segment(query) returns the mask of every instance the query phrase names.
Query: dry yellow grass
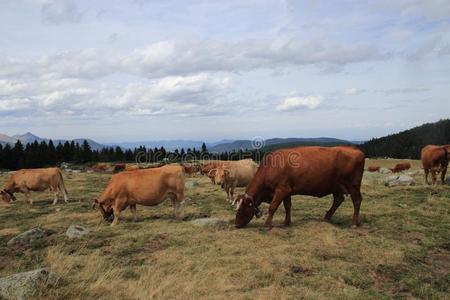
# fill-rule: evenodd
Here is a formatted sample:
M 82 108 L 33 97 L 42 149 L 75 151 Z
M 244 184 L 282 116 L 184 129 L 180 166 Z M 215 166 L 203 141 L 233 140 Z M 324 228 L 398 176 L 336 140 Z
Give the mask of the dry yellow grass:
M 113 228 L 103 221 L 97 212 L 91 210 L 92 199 L 102 191 L 111 175 L 107 174 L 81 173 L 64 175 L 71 203 L 52 206 L 52 195 L 48 193 L 33 193 L 34 205 L 29 206 L 21 195 L 16 206 L 0 206 L 0 277 L 45 266 L 61 275 L 62 279 L 56 288 L 42 289 L 36 297 L 50 299 L 148 299 L 157 298 L 180 299 L 290 299 L 294 298 L 315 299 L 367 299 L 392 298 L 396 296 L 424 298 L 449 298 L 450 224 L 450 188 L 442 186 L 432 187 L 423 185 L 422 175 L 415 176 L 418 182 L 417 186 L 388 188 L 382 184 L 383 174 L 365 174 L 363 185 L 362 227 L 350 230 L 352 206 L 348 198 L 336 213 L 330 224 L 321 219 L 331 204 L 331 197 L 320 199 L 298 196 L 293 199 L 293 226 L 283 228 L 284 211 L 281 206 L 275 217 L 275 228 L 268 232 L 262 227 L 263 219 L 253 220 L 247 228 L 238 230 L 233 227 L 234 211 L 226 201 L 226 194 L 217 186 L 212 186 L 206 177 L 190 178 L 199 184 L 186 192 L 191 199 L 186 208 L 186 219 L 182 221 L 173 220 L 170 202 L 155 207 L 138 207 L 139 222 L 133 222 L 129 212 L 124 213 L 120 224 Z M 8 249 L 5 244 L 13 235 L 39 225 L 58 232 L 24 249 Z M 189 220 L 205 216 L 218 217 L 229 222 L 227 227 L 220 229 L 194 227 Z M 68 240 L 63 234 L 70 224 L 80 224 L 93 230 L 88 236 L 75 240 Z M 397 160 L 371 160 L 366 163 L 392 167 Z M 413 169 L 419 169 L 419 162 L 412 160 Z M 0 186 L 7 179 L 7 175 L 1 175 Z

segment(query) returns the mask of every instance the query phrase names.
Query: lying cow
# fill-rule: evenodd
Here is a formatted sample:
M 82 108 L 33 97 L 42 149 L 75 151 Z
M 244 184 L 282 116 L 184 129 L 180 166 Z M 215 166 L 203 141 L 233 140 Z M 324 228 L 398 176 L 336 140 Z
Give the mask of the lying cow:
M 19 192 L 25 194 L 26 200 L 32 205 L 32 201 L 30 198 L 30 191 L 44 191 L 49 189 L 54 192 L 54 199 L 53 204 L 56 204 L 58 200 L 58 194 L 62 194 L 66 203 L 68 202 L 68 194 L 64 182 L 62 174 L 59 168 L 44 168 L 40 169 L 22 169 L 13 173 L 3 188 L 0 192 L 3 201 L 11 203 L 17 199 L 13 194 Z
M 395 165 L 395 167 L 390 169 L 393 173 L 397 173 L 405 170 L 409 170 L 411 168 L 411 164 L 408 162 L 404 163 L 399 163 Z
M 376 172 L 380 170 L 380 166 L 369 166 L 368 168 L 368 172 Z
M 450 145 L 439 146 L 433 145 L 428 145 L 422 149 L 421 154 L 421 158 L 424 171 L 425 175 L 425 183 L 430 184 L 428 176 L 431 171 L 432 179 L 432 184 L 435 184 L 437 180 L 437 174 L 441 172 L 441 181 L 443 185 L 445 182 L 445 178 L 450 158 Z
M 126 165 L 124 164 L 116 164 L 113 169 L 113 173 L 118 173 L 124 171 L 126 169 Z
M 104 219 L 108 220 L 114 216 L 112 226 L 118 224 L 119 220 L 120 212 L 124 210 L 129 206 L 135 220 L 136 220 L 136 204 L 148 206 L 153 206 L 161 203 L 169 197 L 172 201 L 174 212 L 174 216 L 178 218 L 182 217 L 185 200 L 184 196 L 185 176 L 183 167 L 178 165 L 168 165 L 158 168 L 143 169 L 131 171 L 125 171 L 115 175 L 111 179 L 108 185 L 99 198 L 95 200 L 94 206 L 97 206 Z
M 226 165 L 222 165 L 213 170 L 214 172 L 214 180 L 215 184 L 220 185 L 226 191 L 228 200 L 233 206 L 236 202 L 234 198 L 234 191 L 236 187 L 246 187 L 250 182 L 254 176 L 258 168 L 258 166 L 253 160 L 249 159 L 237 161 L 229 161 Z
M 344 195 L 350 194 L 353 202 L 354 210 L 352 225 L 356 227 L 360 222 L 359 212 L 362 199 L 360 190 L 364 169 L 364 154 L 355 147 L 298 147 L 290 149 L 279 150 L 265 156 L 250 184 L 247 186 L 245 194 L 238 196 L 239 207 L 236 214 L 235 223 L 236 227 L 241 228 L 247 225 L 256 214 L 257 218 L 262 215 L 258 207 L 263 202 L 270 202 L 269 213 L 264 226 L 271 227 L 273 216 L 282 201 L 286 210 L 285 225 L 291 225 L 291 195 L 306 195 L 320 197 L 333 194 L 333 205 L 325 215 L 325 219 L 330 220 L 336 210 L 344 200 Z

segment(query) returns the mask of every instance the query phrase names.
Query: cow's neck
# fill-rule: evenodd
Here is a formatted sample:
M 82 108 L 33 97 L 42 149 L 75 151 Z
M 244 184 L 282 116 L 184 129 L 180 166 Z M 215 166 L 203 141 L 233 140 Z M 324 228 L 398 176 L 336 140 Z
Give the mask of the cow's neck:
M 264 180 L 263 176 L 258 176 L 258 174 L 257 173 L 246 189 L 246 194 L 251 197 L 255 203 L 255 205 L 259 205 L 260 200 L 259 202 L 260 195 L 264 189 Z

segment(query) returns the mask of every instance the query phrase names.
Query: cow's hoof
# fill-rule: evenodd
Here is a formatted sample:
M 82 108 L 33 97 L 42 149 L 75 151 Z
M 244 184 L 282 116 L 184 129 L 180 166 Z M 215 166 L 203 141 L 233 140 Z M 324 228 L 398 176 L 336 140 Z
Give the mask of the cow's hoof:
M 352 223 L 351 228 L 354 229 L 358 228 L 358 225 L 353 224 Z

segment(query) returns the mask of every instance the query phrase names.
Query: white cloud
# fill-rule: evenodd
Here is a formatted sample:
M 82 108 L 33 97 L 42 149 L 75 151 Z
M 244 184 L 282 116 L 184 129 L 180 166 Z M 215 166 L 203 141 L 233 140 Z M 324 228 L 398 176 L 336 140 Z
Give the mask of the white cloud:
M 66 51 L 53 55 L 47 55 L 28 60 L 22 60 L 18 58 L 4 57 L 0 58 L 0 78 L 45 76 L 52 78 L 99 78 L 118 73 L 153 78 L 194 74 L 204 72 L 224 71 L 229 72 L 249 71 L 257 69 L 272 69 L 276 67 L 292 67 L 315 64 L 320 65 L 327 64 L 344 65 L 366 61 L 384 59 L 384 55 L 375 48 L 362 44 L 349 44 L 334 42 L 328 39 L 315 38 L 310 40 L 281 39 L 269 40 L 242 40 L 238 42 L 221 42 L 210 40 L 180 41 L 163 41 L 153 43 L 145 47 L 134 49 L 128 52 L 121 52 L 108 49 L 91 48 L 74 51 Z
M 322 97 L 320 96 L 311 96 L 301 97 L 297 96 L 299 97 L 290 97 L 286 98 L 283 102 L 279 104 L 276 108 L 277 111 L 283 111 L 285 112 L 292 111 L 305 108 L 310 109 L 314 109 L 318 107 L 322 102 Z
M 363 89 L 353 88 L 349 88 L 343 91 L 344 96 L 345 95 L 352 96 L 359 95 L 365 92 L 367 90 Z

